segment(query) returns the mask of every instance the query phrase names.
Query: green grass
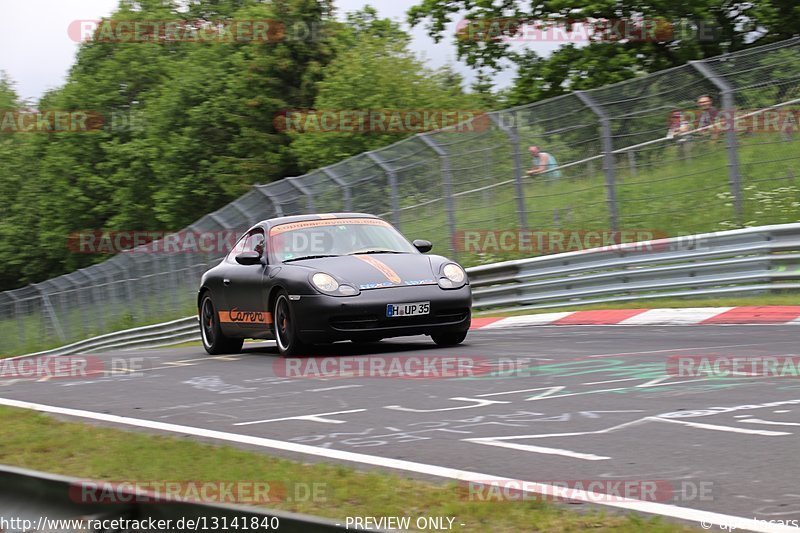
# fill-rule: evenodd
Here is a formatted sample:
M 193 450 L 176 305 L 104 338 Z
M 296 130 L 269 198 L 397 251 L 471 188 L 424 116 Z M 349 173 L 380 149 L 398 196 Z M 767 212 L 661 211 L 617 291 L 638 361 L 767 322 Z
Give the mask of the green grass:
M 304 513 L 341 520 L 348 516 L 434 516 L 456 517 L 455 523 L 467 525 L 457 531 L 484 531 L 507 532 L 528 531 L 561 532 L 591 529 L 598 531 L 672 533 L 693 531 L 660 519 L 610 513 L 588 508 L 581 510 L 539 501 L 473 502 L 464 497 L 463 489 L 454 483 L 438 484 L 378 471 L 362 472 L 340 465 L 318 463 L 306 464 L 224 446 L 217 446 L 170 437 L 155 436 L 56 420 L 47 415 L 18 409 L 0 408 L 3 431 L 0 437 L 0 463 L 8 465 L 95 480 L 148 482 L 163 481 L 239 481 L 296 484 L 321 484 L 325 499 L 275 502 L 267 504 L 273 509 Z

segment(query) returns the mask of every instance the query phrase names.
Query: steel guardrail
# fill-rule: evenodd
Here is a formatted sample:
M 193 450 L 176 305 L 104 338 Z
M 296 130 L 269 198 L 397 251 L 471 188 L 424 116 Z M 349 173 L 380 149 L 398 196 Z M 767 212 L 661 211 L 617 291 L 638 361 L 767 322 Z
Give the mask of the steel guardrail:
M 54 349 L 33 353 L 20 357 L 37 356 L 53 356 L 70 355 L 80 353 L 92 353 L 102 350 L 131 348 L 153 348 L 200 340 L 199 322 L 197 316 L 192 316 L 160 324 L 130 329 L 102 335 Z
M 480 266 L 468 269 L 473 291 L 474 304 L 477 310 L 511 311 L 568 307 L 615 301 L 644 300 L 653 298 L 763 293 L 771 291 L 800 289 L 800 224 L 783 224 L 617 245 Z

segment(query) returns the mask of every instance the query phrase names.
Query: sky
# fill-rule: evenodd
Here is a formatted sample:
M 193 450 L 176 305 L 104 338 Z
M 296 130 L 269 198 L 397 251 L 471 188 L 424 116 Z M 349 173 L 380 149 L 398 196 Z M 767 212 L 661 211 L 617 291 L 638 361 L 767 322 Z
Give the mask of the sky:
M 21 98 L 34 102 L 47 90 L 63 84 L 69 69 L 73 62 L 79 45 L 68 36 L 67 29 L 71 22 L 78 20 L 95 20 L 109 15 L 117 6 L 119 0 L 0 0 L 0 11 L 3 15 L 0 30 L 0 69 L 6 72 L 16 83 L 15 87 Z M 432 67 L 439 67 L 449 63 L 466 78 L 467 83 L 474 79 L 474 73 L 465 64 L 458 62 L 452 36 L 454 29 L 454 23 L 438 45 L 425 32 L 424 25 L 419 25 L 411 31 L 413 38 L 412 50 Z M 405 27 L 405 12 L 419 0 L 335 0 L 340 13 L 357 10 L 368 4 L 374 5 L 382 17 L 386 17 L 403 22 Z M 496 86 L 503 87 L 510 85 L 514 72 L 506 71 L 496 75 Z

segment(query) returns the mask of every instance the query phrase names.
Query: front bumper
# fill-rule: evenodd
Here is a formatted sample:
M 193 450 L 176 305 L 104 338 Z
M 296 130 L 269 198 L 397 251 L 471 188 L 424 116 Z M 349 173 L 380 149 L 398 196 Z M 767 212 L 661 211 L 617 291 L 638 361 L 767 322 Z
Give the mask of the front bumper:
M 412 287 L 396 287 L 361 291 L 360 295 L 352 297 L 336 297 L 324 295 L 301 296 L 299 300 L 292 302 L 300 338 L 305 342 L 314 343 L 375 338 L 383 338 L 429 334 L 438 331 L 465 331 L 470 327 L 472 298 L 469 286 L 454 290 L 443 290 L 437 284 Z M 431 302 L 430 315 L 422 316 L 387 318 L 386 313 L 387 304 Z

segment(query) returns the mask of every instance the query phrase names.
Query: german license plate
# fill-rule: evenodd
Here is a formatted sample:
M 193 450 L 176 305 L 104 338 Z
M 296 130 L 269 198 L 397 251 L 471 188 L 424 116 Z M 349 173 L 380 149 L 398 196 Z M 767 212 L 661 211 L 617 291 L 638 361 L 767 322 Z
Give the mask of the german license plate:
M 393 318 L 398 317 L 430 315 L 430 302 L 420 302 L 418 303 L 396 304 L 391 304 L 387 305 L 387 317 Z

